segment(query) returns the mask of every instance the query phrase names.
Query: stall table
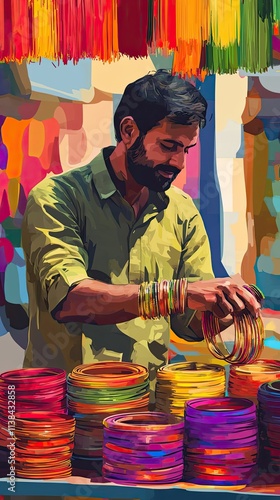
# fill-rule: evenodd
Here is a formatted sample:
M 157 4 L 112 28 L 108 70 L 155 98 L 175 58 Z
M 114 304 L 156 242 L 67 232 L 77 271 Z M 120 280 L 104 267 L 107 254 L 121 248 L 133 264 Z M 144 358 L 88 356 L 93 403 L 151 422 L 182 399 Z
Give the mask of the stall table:
M 31 496 L 43 496 L 50 497 L 55 496 L 68 497 L 66 496 L 102 499 L 169 500 L 187 500 L 217 500 L 263 500 L 270 499 L 280 495 L 280 477 L 276 485 L 274 479 L 267 476 L 259 480 L 249 487 L 232 491 L 213 488 L 207 488 L 199 486 L 194 487 L 188 483 L 177 483 L 172 485 L 152 486 L 126 486 L 99 482 L 82 477 L 72 476 L 71 478 L 60 480 L 34 480 L 16 479 L 15 494 L 8 491 L 9 484 L 6 478 L 0 478 L 0 495 L 9 496 L 26 495 Z

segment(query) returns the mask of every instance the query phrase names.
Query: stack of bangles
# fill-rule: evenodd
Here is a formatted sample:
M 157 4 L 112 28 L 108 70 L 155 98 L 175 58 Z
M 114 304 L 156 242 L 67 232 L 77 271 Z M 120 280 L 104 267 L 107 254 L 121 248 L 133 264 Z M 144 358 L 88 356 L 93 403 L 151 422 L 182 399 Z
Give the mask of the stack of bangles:
M 185 402 L 194 398 L 215 397 L 220 397 L 225 395 L 226 387 L 226 376 L 225 369 L 221 366 L 213 364 L 205 364 L 193 362 L 181 362 L 162 366 L 157 372 L 156 395 L 156 410 L 161 412 L 168 413 L 183 417 L 184 413 Z
M 259 453 L 258 455 L 259 469 L 265 472 L 269 472 L 269 475 L 279 477 L 280 459 L 280 394 L 280 380 L 275 380 L 270 382 L 262 384 L 259 388 L 257 397 L 258 401 L 259 445 Z
M 116 483 L 135 485 L 155 483 L 161 484 L 174 483 L 182 480 L 184 464 L 183 459 L 183 445 L 184 423 L 183 419 L 158 412 L 143 412 L 132 414 L 120 414 L 104 418 L 103 475 L 104 480 Z
M 275 381 L 276 380 L 280 380 L 280 361 L 275 360 L 259 359 L 254 363 L 244 366 L 231 366 L 230 369 L 228 389 L 229 396 L 246 398 L 251 399 L 257 402 L 257 396 L 259 387 L 263 384 Z
M 184 479 L 195 484 L 217 486 L 244 486 L 250 484 L 255 477 L 257 470 L 258 430 L 255 404 L 247 399 L 227 397 L 223 398 L 211 398 L 195 399 L 186 402 L 185 413 L 185 427 L 184 450 L 185 460 Z
M 264 325 L 260 316 L 256 320 L 248 310 L 241 311 L 241 313 L 233 314 L 233 322 L 235 330 L 235 338 L 232 352 L 229 351 L 222 338 L 221 334 L 219 318 L 214 316 L 212 312 L 208 311 L 202 313 L 202 331 L 210 353 L 215 357 L 231 364 L 236 364 L 241 365 L 255 362 L 259 357 L 262 351 L 264 342 Z M 160 282 L 143 283 L 140 285 L 138 298 L 139 316 L 143 319 L 155 319 L 173 314 L 184 314 L 187 309 L 187 279 L 183 278 L 178 280 L 164 280 Z M 265 296 L 256 285 L 244 285 L 244 288 L 254 295 L 257 300 L 261 303 Z
M 163 280 L 159 282 L 153 282 L 149 283 L 145 282 L 140 285 L 138 298 L 139 314 L 142 319 L 157 319 L 161 317 L 166 317 L 172 314 L 185 313 L 187 306 L 187 279 L 183 278 L 178 280 Z
M 72 475 L 71 459 L 74 444 L 75 424 L 75 419 L 69 415 L 59 414 L 43 411 L 33 411 L 29 412 L 20 412 L 15 414 L 15 464 L 16 476 L 25 479 L 58 479 L 67 477 Z
M 107 361 L 81 365 L 74 368 L 67 378 L 68 410 L 76 420 L 75 443 L 72 462 L 74 470 L 91 468 L 98 471 L 102 459 L 103 433 L 103 419 L 117 413 L 147 411 L 149 400 L 149 387 L 148 370 L 140 365 L 117 361 Z

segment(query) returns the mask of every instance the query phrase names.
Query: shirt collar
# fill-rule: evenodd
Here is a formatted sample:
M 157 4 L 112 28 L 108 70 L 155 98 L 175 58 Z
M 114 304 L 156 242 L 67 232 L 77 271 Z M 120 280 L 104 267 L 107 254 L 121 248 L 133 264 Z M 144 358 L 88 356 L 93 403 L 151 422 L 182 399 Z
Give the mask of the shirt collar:
M 106 165 L 103 154 L 103 149 L 93 160 L 92 160 L 90 164 L 94 183 L 96 189 L 101 199 L 106 199 L 112 196 L 117 190 L 111 178 Z

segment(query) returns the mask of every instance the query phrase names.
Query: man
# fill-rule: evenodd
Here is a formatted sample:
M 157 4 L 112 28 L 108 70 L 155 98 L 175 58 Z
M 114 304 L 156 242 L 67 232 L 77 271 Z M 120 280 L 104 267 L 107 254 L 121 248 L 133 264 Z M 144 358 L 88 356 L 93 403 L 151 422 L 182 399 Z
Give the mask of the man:
M 29 340 L 24 363 L 24 367 L 41 366 L 62 367 L 68 372 L 78 364 L 105 360 L 130 361 L 144 365 L 149 369 L 152 393 L 155 385 L 156 370 L 166 363 L 170 326 L 179 337 L 194 341 L 203 340 L 200 318 L 201 311 L 209 310 L 219 317 L 223 328 L 230 323 L 229 314 L 247 308 L 257 317 L 260 305 L 249 292 L 229 279 L 213 279 L 209 243 L 200 214 L 189 196 L 171 185 L 184 166 L 189 149 L 196 146 L 199 130 L 205 123 L 207 103 L 195 87 L 162 69 L 128 85 L 113 118 L 118 146 L 106 148 L 87 166 L 45 180 L 35 187 L 30 194 L 23 225 L 22 242 L 26 258 L 30 313 Z M 187 302 L 188 307 L 184 314 L 170 316 L 170 323 L 167 318 L 142 320 L 139 316 L 138 305 L 139 285 L 143 282 L 167 280 L 183 277 L 188 279 Z

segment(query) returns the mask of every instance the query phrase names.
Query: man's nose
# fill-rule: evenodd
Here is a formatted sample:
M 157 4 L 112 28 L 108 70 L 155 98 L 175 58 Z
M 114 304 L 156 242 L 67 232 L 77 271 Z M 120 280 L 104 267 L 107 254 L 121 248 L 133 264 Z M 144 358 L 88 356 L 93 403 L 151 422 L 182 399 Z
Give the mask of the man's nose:
M 183 170 L 185 166 L 185 155 L 184 151 L 180 151 L 180 152 L 173 154 L 169 162 L 170 166 L 177 168 L 179 170 Z

